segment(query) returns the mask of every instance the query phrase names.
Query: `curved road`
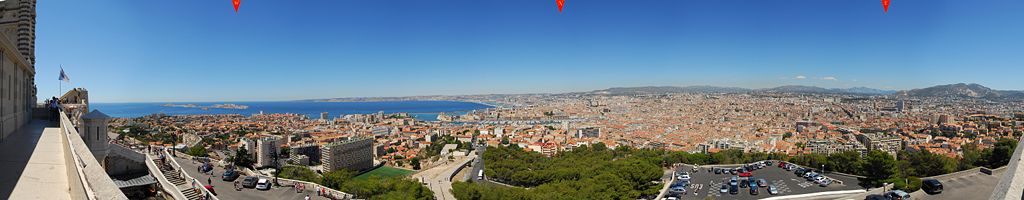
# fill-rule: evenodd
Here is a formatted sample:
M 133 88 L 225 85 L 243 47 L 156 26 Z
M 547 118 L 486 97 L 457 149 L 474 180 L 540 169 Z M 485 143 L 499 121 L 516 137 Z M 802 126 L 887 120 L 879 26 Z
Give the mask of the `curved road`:
M 473 160 L 477 157 L 474 153 L 470 155 L 465 157 L 459 157 L 453 162 L 449 162 L 445 164 L 428 169 L 412 175 L 413 178 L 417 180 L 421 180 L 433 191 L 434 195 L 437 200 L 456 200 L 451 191 L 452 180 L 448 179 L 457 173 L 462 165 Z

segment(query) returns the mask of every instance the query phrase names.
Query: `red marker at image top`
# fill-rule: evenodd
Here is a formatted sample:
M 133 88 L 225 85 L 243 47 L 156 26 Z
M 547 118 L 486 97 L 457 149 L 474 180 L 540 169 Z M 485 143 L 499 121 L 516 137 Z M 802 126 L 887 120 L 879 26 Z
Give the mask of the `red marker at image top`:
M 242 0 L 233 0 L 232 2 L 235 10 L 237 14 L 240 5 L 240 1 Z
M 887 12 L 890 2 L 890 0 L 881 0 L 884 10 L 884 12 L 888 13 Z
M 563 9 L 565 2 L 565 0 L 556 0 L 556 1 L 558 8 L 559 12 L 561 13 Z

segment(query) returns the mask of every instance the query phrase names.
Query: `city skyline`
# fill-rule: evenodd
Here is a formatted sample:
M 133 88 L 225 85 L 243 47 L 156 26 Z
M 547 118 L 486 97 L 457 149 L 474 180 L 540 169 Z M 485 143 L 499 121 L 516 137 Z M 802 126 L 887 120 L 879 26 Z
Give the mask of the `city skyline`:
M 73 82 L 63 88 L 84 87 L 96 96 L 93 102 L 160 102 L 269 101 L 349 97 L 542 93 L 581 92 L 615 87 L 708 85 L 732 87 L 765 88 L 786 85 L 804 85 L 831 88 L 866 87 L 889 90 L 901 90 L 957 83 L 976 83 L 1000 90 L 1023 90 L 1024 81 L 1014 76 L 1023 72 L 1019 37 L 1024 29 L 1007 25 L 1024 15 L 1012 9 L 1017 2 L 973 1 L 969 8 L 956 1 L 899 1 L 884 14 L 877 2 L 755 2 L 653 1 L 642 4 L 619 4 L 609 1 L 567 2 L 564 13 L 559 13 L 553 2 L 477 2 L 473 1 L 431 2 L 321 2 L 302 4 L 245 2 L 236 15 L 228 1 L 222 2 L 40 2 L 36 72 L 40 100 L 57 95 L 58 71 L 61 64 Z M 79 24 L 83 18 L 97 23 Z

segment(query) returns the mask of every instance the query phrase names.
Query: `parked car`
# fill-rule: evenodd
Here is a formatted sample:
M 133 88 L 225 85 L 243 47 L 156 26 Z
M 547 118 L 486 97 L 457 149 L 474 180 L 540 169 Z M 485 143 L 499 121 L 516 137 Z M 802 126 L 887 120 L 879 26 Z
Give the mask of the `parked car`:
M 911 197 L 908 193 L 901 190 L 894 190 L 886 193 L 885 193 L 890 199 L 895 200 L 909 200 L 912 198 Z
M 736 185 L 732 185 L 731 187 L 730 185 L 729 193 L 734 195 L 737 194 L 738 194 L 738 186 Z
M 689 180 L 690 178 L 689 174 L 687 172 L 683 172 L 679 174 L 678 173 L 677 178 L 679 180 Z
M 242 186 L 246 188 L 254 188 L 256 187 L 256 183 L 258 180 L 258 178 L 254 176 L 248 176 L 244 178 L 242 182 Z
M 715 174 L 721 174 L 722 172 L 723 171 L 719 168 L 714 168 L 713 171 Z
M 749 187 L 750 192 L 748 192 L 752 195 L 758 195 L 758 188 L 756 186 L 752 185 L 751 185 L 750 189 Z
M 824 176 L 820 175 L 817 175 L 813 177 L 813 181 L 817 183 L 822 183 L 820 182 L 824 181 L 828 179 Z
M 745 179 L 743 179 L 739 182 L 739 186 L 743 188 L 747 188 L 745 187 L 749 186 L 749 181 Z
M 737 176 L 733 176 L 730 180 L 730 185 L 735 186 L 738 184 L 738 178 Z
M 828 186 L 832 181 L 828 179 L 821 179 L 823 180 L 816 182 L 820 185 L 818 186 L 824 187 Z
M 887 196 L 875 194 L 871 194 L 866 197 L 865 200 L 890 200 Z
M 779 192 L 777 187 L 773 185 L 769 185 L 767 189 L 770 195 L 777 195 Z
M 683 194 L 687 192 L 685 188 L 687 187 L 678 185 L 674 185 L 669 189 L 670 193 L 677 194 Z
M 805 169 L 800 168 L 796 168 L 794 171 L 794 174 L 799 175 L 797 176 L 804 174 L 805 170 Z
M 757 188 L 758 186 L 758 185 L 755 180 L 751 179 L 749 180 L 748 181 L 749 187 L 753 188 Z
M 237 171 L 233 170 L 227 170 L 229 171 L 225 171 L 222 175 L 222 180 L 225 181 L 233 181 L 237 179 L 240 175 Z
M 922 182 L 922 186 L 921 188 L 928 194 L 937 194 L 942 192 L 943 190 L 943 186 L 941 182 L 935 179 L 926 179 Z
M 268 179 L 262 178 L 256 182 L 256 184 L 255 188 L 258 190 L 269 190 L 271 186 L 271 184 Z
M 742 177 L 748 177 L 753 176 L 752 172 L 742 172 L 744 173 L 740 173 L 739 176 Z
M 806 172 L 801 176 L 808 180 L 812 180 L 810 179 L 815 175 L 817 175 L 817 173 L 812 171 L 807 171 L 809 172 Z
M 768 182 L 764 179 L 758 179 L 757 182 L 758 186 L 761 187 L 766 187 L 768 186 Z
M 720 192 L 723 193 L 727 193 L 729 191 L 729 187 L 730 186 L 726 185 L 723 184 L 720 189 Z

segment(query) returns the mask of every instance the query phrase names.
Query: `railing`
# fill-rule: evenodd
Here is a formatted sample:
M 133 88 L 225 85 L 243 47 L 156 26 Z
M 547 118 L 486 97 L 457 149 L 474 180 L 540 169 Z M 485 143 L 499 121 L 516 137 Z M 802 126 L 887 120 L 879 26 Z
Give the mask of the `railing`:
M 295 187 L 296 183 L 300 183 L 305 186 L 305 190 L 316 192 L 317 189 L 322 189 L 325 191 L 320 195 L 331 199 L 338 199 L 345 200 L 352 199 L 354 196 L 350 194 L 323 186 L 316 183 L 309 182 L 305 181 L 281 178 L 277 179 L 279 186 L 290 186 Z
M 60 113 L 60 129 L 67 167 L 70 190 L 71 195 L 73 199 L 84 199 L 97 200 L 101 199 L 122 200 L 128 199 L 107 174 L 103 168 L 93 155 L 84 142 L 72 122 L 62 110 Z
M 1004 171 L 991 196 L 990 199 L 1024 199 L 1024 194 L 1020 191 L 1024 191 L 1024 160 L 1021 160 L 1024 155 L 1024 138 L 1018 137 L 1018 143 L 1007 166 L 996 170 L 1002 170 Z
M 185 195 L 180 191 L 178 190 L 176 185 L 170 182 L 160 169 L 158 165 L 154 162 L 152 157 L 148 154 L 146 154 L 146 164 L 149 171 L 153 176 L 157 178 L 159 184 L 164 193 L 170 195 L 174 199 L 178 200 L 182 200 L 187 199 Z
M 205 187 L 200 180 L 192 177 L 182 169 L 180 165 L 178 164 L 176 158 L 175 160 L 165 148 L 161 152 L 167 159 L 175 170 L 177 172 L 189 183 L 192 188 L 190 189 L 196 189 L 200 191 L 200 196 L 209 196 L 210 198 L 206 200 L 219 200 L 219 198 L 208 190 Z

